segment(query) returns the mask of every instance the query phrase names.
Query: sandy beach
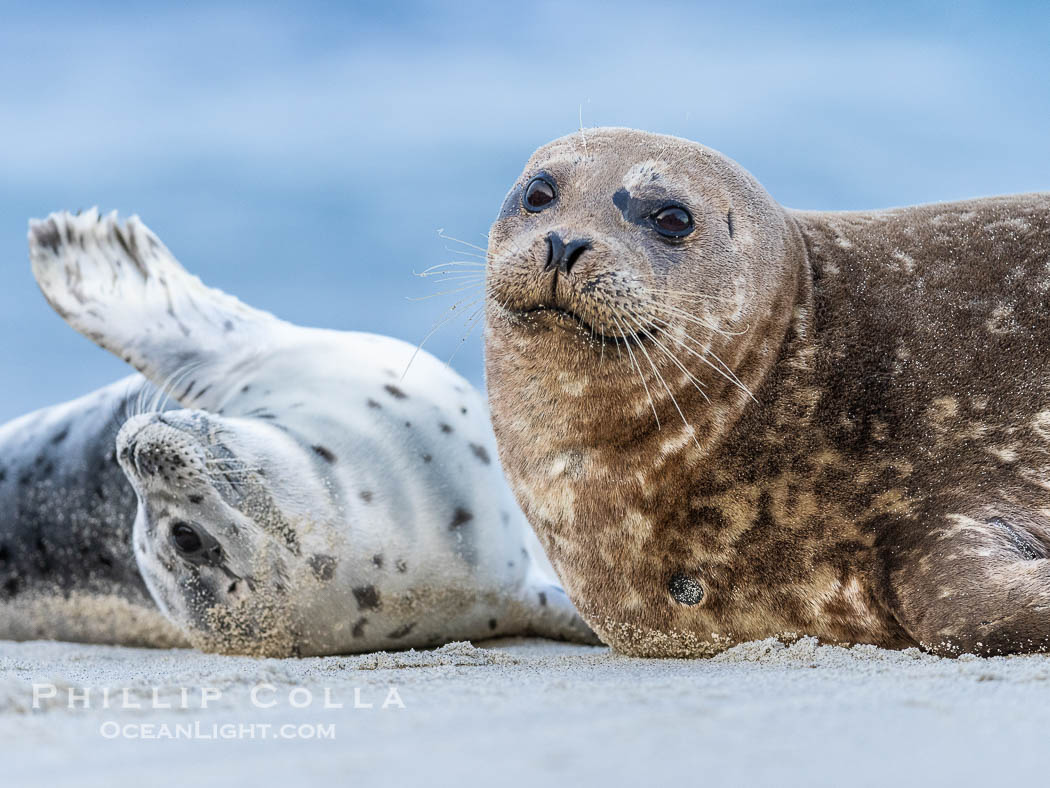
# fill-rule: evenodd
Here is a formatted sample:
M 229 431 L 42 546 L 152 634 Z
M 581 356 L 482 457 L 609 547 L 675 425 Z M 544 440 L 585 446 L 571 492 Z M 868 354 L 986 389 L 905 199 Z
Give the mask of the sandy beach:
M 0 643 L 0 738 L 5 744 L 4 784 L 57 786 L 315 784 L 462 786 L 493 781 L 497 784 L 658 785 L 681 781 L 701 785 L 1000 785 L 1043 778 L 1050 717 L 1050 657 L 940 659 L 919 652 L 821 646 L 808 638 L 789 646 L 771 640 L 741 645 L 711 660 L 654 660 L 620 657 L 606 649 L 518 639 L 446 646 L 437 650 L 295 660 L 224 657 L 183 650 L 158 651 L 45 642 Z M 110 708 L 103 708 L 102 688 L 110 687 Z

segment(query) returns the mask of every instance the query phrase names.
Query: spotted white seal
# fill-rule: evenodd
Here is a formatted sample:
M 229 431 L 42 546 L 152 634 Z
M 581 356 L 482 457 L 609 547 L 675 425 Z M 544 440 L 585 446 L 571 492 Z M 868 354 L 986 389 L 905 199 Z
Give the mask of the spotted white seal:
M 153 233 L 134 216 L 126 224 L 93 211 L 77 216 L 57 214 L 29 226 L 33 272 L 48 301 L 75 329 L 127 361 L 182 408 L 135 414 L 122 423 L 111 450 L 111 415 L 149 384 L 139 378 L 8 426 L 2 436 L 22 463 L 5 483 L 0 504 L 13 513 L 1 530 L 7 598 L 108 594 L 147 610 L 150 599 L 191 643 L 206 650 L 267 655 L 314 655 L 434 645 L 455 640 L 528 633 L 582 641 L 594 638 L 562 592 L 540 575 L 526 545 L 529 530 L 502 478 L 484 402 L 463 377 L 420 351 L 401 380 L 415 348 L 389 337 L 293 326 L 206 285 L 183 269 Z M 153 623 L 118 634 L 117 642 L 169 643 Z M 48 621 L 35 620 L 34 636 L 70 636 L 69 615 L 60 631 L 50 633 Z M 110 452 L 130 482 L 131 496 L 105 458 Z M 85 572 L 104 560 L 103 572 Z M 53 525 L 48 512 L 63 512 Z

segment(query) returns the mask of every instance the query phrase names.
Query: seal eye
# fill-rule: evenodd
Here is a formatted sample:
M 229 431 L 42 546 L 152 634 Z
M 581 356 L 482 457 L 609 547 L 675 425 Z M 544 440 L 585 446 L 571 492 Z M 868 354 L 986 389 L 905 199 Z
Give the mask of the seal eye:
M 689 212 L 680 206 L 672 205 L 660 210 L 652 216 L 654 226 L 659 233 L 668 237 L 681 238 L 691 233 L 694 227 L 692 217 Z
M 557 195 L 553 182 L 546 177 L 541 175 L 533 178 L 526 187 L 523 197 L 524 207 L 531 212 L 539 212 L 548 206 L 556 199 Z
M 175 522 L 171 528 L 171 539 L 177 550 L 183 553 L 188 554 L 196 553 L 203 546 L 203 542 L 199 534 L 195 528 L 188 524 L 183 522 Z

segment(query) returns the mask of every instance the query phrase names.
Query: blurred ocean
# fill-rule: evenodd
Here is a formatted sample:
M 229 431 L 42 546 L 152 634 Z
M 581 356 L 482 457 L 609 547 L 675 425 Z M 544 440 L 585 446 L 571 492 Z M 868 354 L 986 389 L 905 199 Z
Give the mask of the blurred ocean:
M 408 301 L 436 290 L 412 272 L 463 257 L 437 230 L 479 245 L 509 186 L 534 148 L 583 124 L 632 126 L 694 138 L 727 153 L 753 172 L 779 201 L 794 208 L 851 209 L 1050 189 L 1050 10 L 1046 2 L 948 3 L 773 3 L 603 2 L 233 3 L 91 3 L 0 3 L 0 420 L 87 392 L 126 373 L 125 366 L 67 328 L 38 294 L 26 261 L 26 221 L 54 210 L 91 207 L 139 214 L 187 266 L 207 282 L 297 323 L 386 333 L 417 343 L 455 298 Z M 475 383 L 482 383 L 480 325 L 453 363 Z M 426 348 L 446 359 L 460 342 L 463 324 L 454 321 L 429 340 Z

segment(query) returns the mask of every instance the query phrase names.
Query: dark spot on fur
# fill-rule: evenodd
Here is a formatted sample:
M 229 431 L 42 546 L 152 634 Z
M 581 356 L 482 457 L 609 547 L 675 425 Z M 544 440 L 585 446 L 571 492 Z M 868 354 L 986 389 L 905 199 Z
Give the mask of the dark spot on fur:
M 16 577 L 11 577 L 4 582 L 3 587 L 4 592 L 9 596 L 13 597 L 18 593 L 20 586 L 20 580 Z
M 203 502 L 203 496 L 199 494 L 191 494 L 187 499 L 193 504 L 199 504 Z
M 450 530 L 456 529 L 471 521 L 473 518 L 473 514 L 467 510 L 461 507 L 460 507 L 455 510 L 453 518 L 449 525 Z
M 491 463 L 490 457 L 485 447 L 478 444 L 470 443 L 470 448 L 477 458 L 483 463 L 487 465 Z
M 466 415 L 468 411 L 466 407 L 462 407 L 460 408 L 461 414 Z
M 319 445 L 314 445 L 312 448 L 314 452 L 328 463 L 334 463 L 336 459 L 335 455 L 330 450 L 323 446 Z
M 376 409 L 381 409 L 381 404 L 373 399 L 370 398 L 366 400 L 368 407 Z
M 247 393 L 251 390 L 251 385 L 249 383 L 248 385 L 244 385 L 241 390 L 241 393 Z
M 373 492 L 368 490 L 364 490 L 359 493 L 359 497 L 365 502 L 368 503 L 372 501 L 374 496 Z
M 439 425 L 441 432 L 448 434 L 453 433 L 453 428 L 446 423 L 442 423 Z
M 353 588 L 352 591 L 360 610 L 374 610 L 379 608 L 381 604 L 378 591 L 371 585 Z
M 413 622 L 396 629 L 389 633 L 388 633 L 387 637 L 391 639 L 399 639 L 404 637 L 411 633 L 417 624 Z
M 424 453 L 422 456 L 424 463 L 428 463 L 432 461 L 432 457 L 429 453 Z
M 352 628 L 352 636 L 355 638 L 361 638 L 364 634 L 364 628 L 368 620 L 366 617 L 360 617 L 354 624 Z
M 727 217 L 726 221 L 730 238 L 734 238 L 734 230 L 733 211 L 730 209 L 727 213 Z
M 382 554 L 375 554 L 372 559 L 372 564 L 381 570 L 384 564 L 384 559 Z
M 391 384 L 384 385 L 384 388 L 389 394 L 396 399 L 403 399 L 407 398 L 407 394 L 399 388 Z
M 49 460 L 45 460 L 42 456 L 37 458 L 37 464 L 40 469 L 39 477 L 43 479 L 48 478 L 53 474 L 55 467 L 53 461 Z
M 52 253 L 57 254 L 61 238 L 56 225 L 53 220 L 49 220 L 42 226 L 37 226 L 34 230 L 34 236 L 36 241 L 39 245 L 52 251 Z
M 235 592 L 238 586 L 238 582 L 236 581 L 231 582 L 227 589 L 227 593 L 231 594 Z
M 490 618 L 488 621 L 488 627 L 492 632 L 496 629 L 498 625 L 498 621 L 494 618 Z
M 680 572 L 673 575 L 670 580 L 668 586 L 671 596 L 679 603 L 690 606 L 698 604 L 703 598 L 704 594 L 702 587 L 698 581 Z
M 5 545 L 0 545 L 0 564 L 6 564 L 9 560 L 10 557 L 8 547 Z
M 334 575 L 337 562 L 335 558 L 331 556 L 322 554 L 316 554 L 311 556 L 308 562 L 316 578 L 322 581 L 329 581 Z
M 544 607 L 547 606 L 547 597 L 545 592 L 538 592 L 538 598 L 540 605 Z
M 0 483 L 1 483 L 5 481 L 7 477 L 7 473 L 6 469 L 0 468 Z
M 68 437 L 69 431 L 69 426 L 66 426 L 55 435 L 50 441 L 52 445 L 56 445 L 61 443 Z
M 403 559 L 398 559 L 395 563 L 396 570 L 400 573 L 405 573 L 407 570 L 407 562 Z
M 725 516 L 722 510 L 715 507 L 703 506 L 694 509 L 694 515 L 698 525 L 718 531 L 728 529 L 730 525 L 729 521 Z
M 234 331 L 234 326 L 233 322 L 229 320 L 225 320 L 223 326 L 226 333 Z

